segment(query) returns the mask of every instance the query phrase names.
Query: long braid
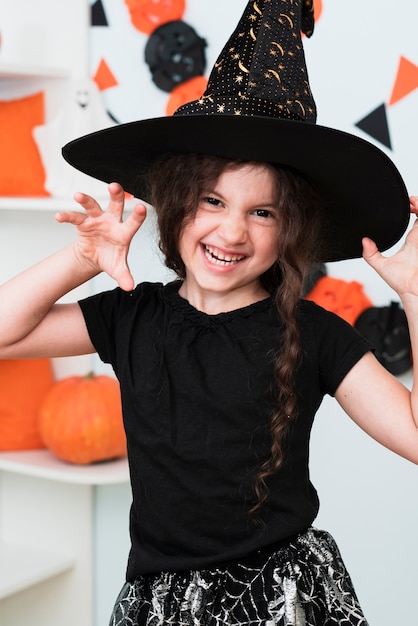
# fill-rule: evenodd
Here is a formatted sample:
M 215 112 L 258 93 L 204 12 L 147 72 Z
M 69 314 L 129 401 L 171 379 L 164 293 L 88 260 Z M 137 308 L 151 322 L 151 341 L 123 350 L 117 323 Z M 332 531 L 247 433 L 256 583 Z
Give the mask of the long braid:
M 254 482 L 255 502 L 249 514 L 256 520 L 256 513 L 268 499 L 268 478 L 279 470 L 284 460 L 286 437 L 297 417 L 297 395 L 294 386 L 294 377 L 298 364 L 301 349 L 299 329 L 297 321 L 297 311 L 307 273 L 320 255 L 318 244 L 320 225 L 320 204 L 317 196 L 309 184 L 297 174 L 281 169 L 278 174 L 282 229 L 280 244 L 279 257 L 276 263 L 263 278 L 265 286 L 274 294 L 275 305 L 282 318 L 283 326 L 280 349 L 275 359 L 274 370 L 276 386 L 274 394 L 276 400 L 275 409 L 270 422 L 271 446 L 270 455 L 261 465 Z

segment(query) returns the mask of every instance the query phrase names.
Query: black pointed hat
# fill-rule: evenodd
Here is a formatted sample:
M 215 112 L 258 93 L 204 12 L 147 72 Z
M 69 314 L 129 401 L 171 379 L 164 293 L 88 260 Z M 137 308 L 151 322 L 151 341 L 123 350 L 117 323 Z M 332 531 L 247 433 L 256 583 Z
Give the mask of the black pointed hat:
M 136 197 L 146 201 L 147 197 L 138 181 L 152 162 L 167 154 L 202 153 L 236 159 L 266 162 L 294 168 L 306 178 L 322 197 L 325 209 L 321 260 L 328 261 L 359 257 L 362 252 L 361 238 L 365 236 L 371 237 L 382 251 L 394 245 L 403 235 L 409 222 L 409 199 L 403 180 L 393 162 L 376 146 L 353 135 L 316 124 L 316 108 L 309 84 L 301 34 L 313 34 L 313 0 L 251 0 L 212 69 L 205 93 L 198 99 L 181 107 L 170 117 L 156 118 L 123 124 L 76 139 L 63 148 L 64 158 L 77 169 L 106 182 L 116 181 Z

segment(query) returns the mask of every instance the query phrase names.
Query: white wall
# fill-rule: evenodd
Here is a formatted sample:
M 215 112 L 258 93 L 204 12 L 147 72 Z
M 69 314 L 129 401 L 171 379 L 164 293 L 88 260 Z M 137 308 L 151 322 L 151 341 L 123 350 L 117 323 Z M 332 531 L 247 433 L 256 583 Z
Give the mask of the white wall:
M 338 541 L 370 623 L 377 626 L 412 626 L 416 623 L 415 590 L 416 573 L 418 506 L 416 496 L 417 468 L 379 447 L 348 421 L 331 398 L 320 409 L 312 437 L 312 479 L 319 491 L 322 505 L 317 525 L 330 530 Z M 416 29 L 418 10 L 417 0 L 397 0 L 396 5 L 388 0 L 353 0 L 349 3 L 338 0 L 323 0 L 323 13 L 314 35 L 305 46 L 312 86 L 318 105 L 320 123 L 367 137 L 354 127 L 355 122 L 389 98 L 400 54 L 418 64 Z M 167 95 L 161 92 L 151 83 L 147 70 L 140 62 L 147 37 L 133 30 L 123 0 L 106 0 L 104 4 L 113 29 L 92 29 L 91 71 L 104 53 L 113 70 L 121 80 L 120 85 L 103 94 L 105 103 L 122 121 L 163 114 Z M 0 280 L 5 278 L 72 239 L 70 229 L 56 225 L 50 213 L 38 213 L 3 211 L 0 215 Z M 208 71 L 245 5 L 245 0 L 188 0 L 184 18 L 207 40 Z M 416 143 L 418 95 L 418 90 L 388 111 L 394 143 L 394 151 L 385 150 L 401 170 L 411 193 L 418 192 L 414 148 Z M 168 275 L 160 264 L 152 218 L 135 240 L 131 255 L 131 265 L 137 280 L 166 280 Z M 361 260 L 329 265 L 329 273 L 342 278 L 361 280 L 367 293 L 377 306 L 389 303 L 392 293 Z M 127 549 L 126 534 L 120 534 L 110 546 L 107 537 L 98 537 L 97 551 L 122 574 Z M 108 492 L 97 499 L 96 513 L 103 517 L 110 509 Z M 106 623 L 105 614 L 113 599 L 96 597 L 101 624 Z M 39 30 L 34 29 L 25 34 L 35 50 L 38 44 Z M 101 277 L 94 282 L 94 290 L 113 286 L 110 280 Z M 119 518 L 125 507 L 127 516 L 129 495 L 117 500 Z M 109 595 L 117 592 L 113 581 L 109 586 Z M 73 48 L 76 55 L 80 43 L 74 38 Z M 64 371 L 71 371 L 73 364 L 65 362 Z M 48 15 L 44 16 L 43 26 L 47 31 Z M 119 46 L 120 36 L 125 42 Z

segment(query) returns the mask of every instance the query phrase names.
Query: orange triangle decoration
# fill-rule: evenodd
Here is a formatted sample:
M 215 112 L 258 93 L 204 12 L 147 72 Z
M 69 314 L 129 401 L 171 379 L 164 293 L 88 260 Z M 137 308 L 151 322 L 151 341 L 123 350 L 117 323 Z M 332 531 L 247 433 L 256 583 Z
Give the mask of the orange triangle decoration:
M 104 59 L 101 60 L 94 76 L 93 75 L 93 79 L 97 85 L 100 91 L 103 91 L 110 88 L 118 85 L 118 82 Z
M 396 78 L 392 93 L 390 98 L 389 105 L 390 106 L 401 100 L 407 96 L 418 87 L 418 66 L 414 64 L 401 55 Z

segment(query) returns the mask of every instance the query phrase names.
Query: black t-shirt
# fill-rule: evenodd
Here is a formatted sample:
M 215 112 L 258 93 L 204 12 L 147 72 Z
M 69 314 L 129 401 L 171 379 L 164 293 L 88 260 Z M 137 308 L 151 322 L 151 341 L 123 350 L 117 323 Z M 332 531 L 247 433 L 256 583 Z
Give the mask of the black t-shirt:
M 178 294 L 179 282 L 167 285 L 144 283 L 128 294 L 119 289 L 97 295 L 80 302 L 92 342 L 103 362 L 111 363 L 120 382 L 133 495 L 130 519 L 131 547 L 126 579 L 132 580 L 141 573 L 172 570 L 200 569 L 250 554 L 263 547 L 277 543 L 307 528 L 318 514 L 318 497 L 309 479 L 309 437 L 314 416 L 325 394 L 333 395 L 345 375 L 370 347 L 349 324 L 311 302 L 301 301 L 298 307 L 298 322 L 301 334 L 302 360 L 296 376 L 298 415 L 288 437 L 285 464 L 268 482 L 269 501 L 262 511 L 262 524 L 256 525 L 248 519 L 248 501 L 253 497 L 252 484 L 259 467 L 270 451 L 269 422 L 274 403 L 272 394 L 274 353 L 280 345 L 282 323 L 271 298 L 231 312 L 209 315 L 197 310 Z

